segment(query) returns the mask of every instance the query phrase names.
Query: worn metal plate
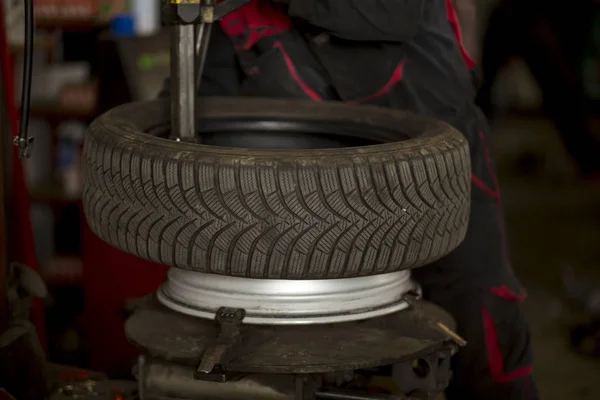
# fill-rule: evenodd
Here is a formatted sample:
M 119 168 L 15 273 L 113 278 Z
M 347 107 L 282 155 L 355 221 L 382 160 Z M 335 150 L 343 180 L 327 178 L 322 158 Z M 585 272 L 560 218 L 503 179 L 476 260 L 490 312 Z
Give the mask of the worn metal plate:
M 417 300 L 410 309 L 386 316 L 356 322 L 303 326 L 284 326 L 242 325 L 241 330 L 242 341 L 224 368 L 230 371 L 276 373 L 316 373 L 367 368 L 395 363 L 407 358 L 417 357 L 439 346 L 444 346 L 451 340 L 434 325 L 439 321 L 450 327 L 454 326 L 452 317 L 438 307 L 425 301 Z M 164 307 L 154 299 L 136 311 L 126 322 L 125 328 L 128 339 L 141 350 L 153 357 L 177 363 L 194 366 L 198 365 L 204 352 L 218 336 L 219 326 L 215 321 L 205 320 L 177 313 Z

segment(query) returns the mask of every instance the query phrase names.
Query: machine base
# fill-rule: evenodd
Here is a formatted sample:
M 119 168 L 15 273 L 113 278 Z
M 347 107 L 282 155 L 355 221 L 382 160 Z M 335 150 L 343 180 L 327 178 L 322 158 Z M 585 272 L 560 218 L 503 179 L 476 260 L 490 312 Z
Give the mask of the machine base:
M 200 398 L 210 400 L 313 400 L 322 399 L 345 400 L 432 400 L 448 386 L 451 375 L 450 360 L 460 344 L 460 338 L 452 333 L 453 320 L 447 313 L 429 302 L 409 297 L 410 308 L 387 316 L 359 321 L 324 325 L 278 326 L 232 324 L 240 310 L 229 309 L 214 321 L 191 317 L 166 308 L 152 295 L 141 303 L 126 323 L 127 337 L 142 350 L 135 372 L 138 383 L 87 379 L 62 385 L 49 399 L 58 400 L 72 396 L 82 399 L 113 398 L 111 392 L 118 386 L 121 399 L 162 400 L 183 400 Z M 211 362 L 206 364 L 207 354 Z
M 386 316 L 359 321 L 333 324 L 290 326 L 247 325 L 242 323 L 239 327 L 239 332 L 231 337 L 236 343 L 227 343 L 222 334 L 222 326 L 217 322 L 181 314 L 167 308 L 151 296 L 126 322 L 125 329 L 127 338 L 145 354 L 153 358 L 185 366 L 198 367 L 209 350 L 215 350 L 215 344 L 221 345 L 218 360 L 212 360 L 220 369 L 231 372 L 260 373 L 286 373 L 303 374 L 362 369 L 397 363 L 406 359 L 413 359 L 455 340 L 448 329 L 453 329 L 454 323 L 450 315 L 431 303 L 413 298 L 408 309 Z
M 450 348 L 443 351 L 436 351 L 419 359 L 415 364 L 411 361 L 397 364 L 386 368 L 318 374 L 245 374 L 226 382 L 218 382 L 198 379 L 194 368 L 167 363 L 142 357 L 138 366 L 139 392 L 141 400 L 176 400 L 191 399 L 218 400 L 307 400 L 324 399 L 347 400 L 432 400 L 447 387 L 450 377 Z M 417 368 L 428 364 L 427 376 L 422 374 L 423 370 Z

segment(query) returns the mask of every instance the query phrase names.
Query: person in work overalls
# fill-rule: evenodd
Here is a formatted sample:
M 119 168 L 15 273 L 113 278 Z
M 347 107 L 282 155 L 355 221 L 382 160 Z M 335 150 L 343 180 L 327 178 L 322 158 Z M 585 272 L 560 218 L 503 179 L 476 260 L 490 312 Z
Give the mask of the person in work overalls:
M 458 17 L 451 0 L 251 0 L 249 4 L 226 16 L 213 30 L 199 96 L 250 96 L 345 101 L 406 110 L 434 117 L 450 124 L 464 134 L 469 141 L 472 164 L 472 206 L 469 229 L 465 241 L 452 253 L 433 264 L 414 270 L 413 274 L 422 287 L 425 298 L 448 310 L 456 318 L 458 333 L 469 342 L 453 359 L 454 379 L 446 394 L 448 400 L 491 399 L 532 400 L 539 398 L 532 376 L 532 349 L 530 332 L 519 304 L 526 296 L 511 268 L 505 235 L 500 195 L 490 147 L 490 134 L 487 121 L 475 104 L 475 63 L 464 47 Z M 161 96 L 168 96 L 168 83 Z

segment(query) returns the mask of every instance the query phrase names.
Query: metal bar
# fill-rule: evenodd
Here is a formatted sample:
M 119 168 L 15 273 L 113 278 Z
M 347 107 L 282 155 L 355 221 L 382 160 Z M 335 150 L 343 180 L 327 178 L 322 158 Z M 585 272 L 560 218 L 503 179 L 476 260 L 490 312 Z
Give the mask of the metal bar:
M 343 400 L 397 400 L 410 399 L 404 396 L 388 394 L 364 393 L 339 389 L 332 389 L 326 390 L 320 389 L 322 390 L 317 391 L 314 398 L 318 399 Z
M 198 29 L 198 34 L 196 42 L 197 65 L 196 72 L 196 91 L 200 86 L 207 55 L 207 52 L 211 36 L 212 28 L 213 23 L 200 23 Z
M 205 381 L 195 379 L 195 369 L 179 365 L 164 362 L 153 359 L 146 359 L 138 372 L 138 380 L 145 400 L 161 398 L 170 399 L 234 400 L 294 400 L 294 375 L 259 374 L 248 376 L 236 381 L 224 383 Z
M 195 64 L 194 25 L 176 25 L 171 28 L 171 122 L 171 138 L 193 139 L 195 135 Z

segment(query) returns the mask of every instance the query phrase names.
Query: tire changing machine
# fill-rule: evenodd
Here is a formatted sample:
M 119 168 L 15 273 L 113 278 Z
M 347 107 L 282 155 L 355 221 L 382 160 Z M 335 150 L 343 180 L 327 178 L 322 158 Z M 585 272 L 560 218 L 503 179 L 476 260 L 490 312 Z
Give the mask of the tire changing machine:
M 320 399 L 356 400 L 431 400 L 444 391 L 451 379 L 450 359 L 465 342 L 452 331 L 454 323 L 451 316 L 436 306 L 421 299 L 419 288 L 411 281 L 409 270 L 375 276 L 336 280 L 304 281 L 256 280 L 249 286 L 246 279 L 220 276 L 172 269 L 167 280 L 157 293 L 141 299 L 125 325 L 126 336 L 142 353 L 134 370 L 137 382 L 114 381 L 88 375 L 83 379 L 60 384 L 49 399 L 124 399 L 162 400 L 207 399 L 305 400 Z M 202 3 L 166 1 L 163 7 L 172 31 L 171 58 L 171 131 L 177 141 L 192 140 L 195 134 L 195 96 L 210 36 L 210 25 L 249 0 L 226 0 L 217 4 L 208 0 Z M 315 304 L 315 289 L 320 300 Z

